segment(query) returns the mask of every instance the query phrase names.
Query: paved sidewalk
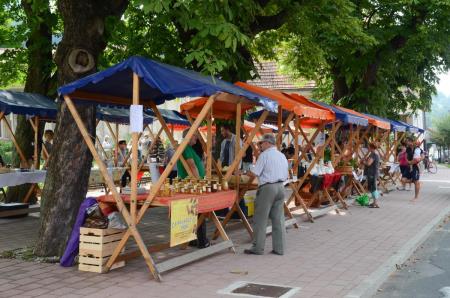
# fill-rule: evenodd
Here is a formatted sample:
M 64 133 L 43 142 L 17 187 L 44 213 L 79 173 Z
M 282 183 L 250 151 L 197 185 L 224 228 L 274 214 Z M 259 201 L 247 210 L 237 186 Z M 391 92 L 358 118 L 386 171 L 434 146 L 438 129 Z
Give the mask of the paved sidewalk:
M 243 249 L 248 247 L 249 239 L 244 229 L 235 224 L 229 235 L 236 245 L 237 253 L 225 252 L 163 275 L 164 282 L 160 283 L 150 280 L 150 275 L 141 258 L 129 262 L 126 267 L 102 275 L 77 271 L 76 268 L 62 268 L 57 265 L 22 262 L 15 260 L 0 259 L 0 297 L 63 297 L 218 297 L 217 291 L 224 288 L 237 281 L 248 281 L 298 287 L 302 289 L 293 297 L 343 297 L 354 290 L 361 284 L 368 282 L 367 278 L 398 252 L 403 251 L 406 243 L 413 238 L 447 208 L 450 208 L 450 169 L 440 168 L 438 175 L 424 174 L 423 192 L 420 200 L 414 204 L 408 202 L 413 195 L 412 191 L 394 191 L 384 197 L 380 203 L 381 209 L 372 209 L 353 206 L 347 211 L 337 215 L 333 212 L 311 223 L 303 221 L 303 217 L 298 217 L 301 225 L 300 230 L 288 229 L 287 242 L 287 253 L 284 257 L 268 254 L 261 256 L 249 256 L 242 253 Z M 23 230 L 18 221 L 10 224 L 0 222 L 0 249 L 5 249 L 9 245 L 4 243 L 5 239 L 20 237 Z M 145 226 L 144 239 L 165 238 L 163 225 L 154 230 L 150 229 L 148 221 Z M 29 234 L 33 229 L 33 224 L 27 224 L 27 236 L 21 239 L 32 240 Z M 271 237 L 267 237 L 266 252 L 271 251 Z M 16 239 L 10 243 L 18 243 Z

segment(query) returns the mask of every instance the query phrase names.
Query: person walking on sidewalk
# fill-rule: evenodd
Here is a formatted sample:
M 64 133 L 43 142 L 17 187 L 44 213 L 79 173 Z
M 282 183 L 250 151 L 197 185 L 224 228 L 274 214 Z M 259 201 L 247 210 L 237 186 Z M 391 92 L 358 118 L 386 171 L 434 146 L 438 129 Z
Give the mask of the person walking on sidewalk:
M 408 138 L 408 146 L 409 148 L 407 156 L 408 162 L 410 166 L 410 173 L 409 182 L 414 183 L 415 189 L 415 195 L 412 201 L 414 202 L 418 199 L 419 195 L 420 187 L 420 175 L 419 164 L 423 158 L 423 150 L 419 147 L 421 142 L 417 139 L 415 146 L 412 138 Z
M 253 231 L 254 231 L 252 248 L 243 250 L 245 254 L 251 254 L 262 255 L 264 251 L 266 236 L 266 228 L 269 217 L 272 223 L 272 253 L 280 255 L 284 255 L 285 239 L 285 234 L 284 199 L 285 195 L 284 184 L 288 177 L 288 163 L 286 158 L 275 146 L 275 137 L 271 134 L 265 134 L 262 139 L 258 144 L 261 153 L 255 165 L 248 171 L 245 174 L 252 177 L 258 177 L 259 185 L 255 202 L 255 210 L 253 218 L 254 224 Z
M 373 200 L 371 204 L 369 204 L 369 208 L 379 208 L 377 201 L 379 197 L 379 193 L 377 189 L 377 182 L 379 174 L 379 166 L 380 160 L 378 154 L 376 153 L 377 145 L 373 143 L 369 143 L 369 155 L 366 159 L 362 161 L 365 167 L 364 171 L 367 178 L 368 189 L 371 194 Z
M 407 155 L 406 145 L 402 143 L 400 151 L 398 155 L 397 160 L 399 164 L 401 172 L 401 180 L 402 188 L 398 188 L 398 190 L 406 190 L 406 181 L 409 179 L 410 175 L 410 167 L 408 162 Z

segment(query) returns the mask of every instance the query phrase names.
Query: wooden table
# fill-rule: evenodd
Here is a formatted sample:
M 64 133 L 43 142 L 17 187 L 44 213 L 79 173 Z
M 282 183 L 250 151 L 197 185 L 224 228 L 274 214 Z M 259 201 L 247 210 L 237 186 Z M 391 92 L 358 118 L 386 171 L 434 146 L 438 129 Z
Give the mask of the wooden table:
M 203 194 L 199 195 L 195 194 L 177 194 L 171 197 L 155 197 L 149 207 L 170 207 L 170 203 L 175 200 L 188 199 L 194 198 L 198 199 L 198 214 L 199 212 L 198 227 L 207 218 L 211 219 L 219 233 L 221 237 L 224 241 L 196 251 L 166 260 L 155 265 L 159 272 L 164 272 L 198 260 L 218 252 L 225 249 L 230 249 L 235 252 L 233 243 L 229 238 L 214 211 L 231 207 L 236 200 L 236 192 L 233 190 Z M 137 250 L 120 256 L 116 259 L 115 263 L 137 257 L 141 255 L 141 251 Z M 150 252 L 158 252 L 170 248 L 170 243 L 164 243 L 147 247 Z M 100 202 L 116 203 L 112 195 L 104 195 L 96 198 Z M 144 204 L 148 194 L 141 194 L 137 196 L 137 204 L 141 206 Z M 123 201 L 128 204 L 130 203 L 130 195 L 121 194 Z M 187 245 L 182 243 L 181 248 Z

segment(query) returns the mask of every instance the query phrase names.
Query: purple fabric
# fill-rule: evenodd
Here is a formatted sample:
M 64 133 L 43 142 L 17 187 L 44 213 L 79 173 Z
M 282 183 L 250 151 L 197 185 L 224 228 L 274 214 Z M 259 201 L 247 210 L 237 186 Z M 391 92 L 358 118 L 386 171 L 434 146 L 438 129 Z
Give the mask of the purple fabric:
M 70 237 L 68 242 L 64 253 L 60 260 L 60 265 L 64 267 L 70 267 L 74 265 L 75 258 L 78 254 L 79 250 L 79 241 L 80 227 L 83 225 L 86 218 L 86 209 L 93 205 L 97 203 L 96 198 L 88 197 L 83 201 L 81 205 Z

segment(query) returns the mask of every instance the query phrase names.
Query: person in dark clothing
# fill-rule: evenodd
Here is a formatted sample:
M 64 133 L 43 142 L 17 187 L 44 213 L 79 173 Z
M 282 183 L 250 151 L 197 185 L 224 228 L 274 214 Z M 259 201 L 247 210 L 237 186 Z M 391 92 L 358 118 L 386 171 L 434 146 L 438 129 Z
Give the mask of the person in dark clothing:
M 122 166 L 124 161 L 127 154 L 127 142 L 124 140 L 120 140 L 118 144 L 118 150 L 119 148 L 118 155 L 118 165 L 121 166 Z M 129 171 L 127 170 L 126 169 L 121 179 L 121 187 L 125 187 L 127 185 L 128 181 L 131 181 L 131 176 Z
M 420 177 L 419 164 L 423 159 L 423 151 L 419 146 L 421 142 L 417 142 L 416 147 L 412 138 L 407 138 L 407 147 L 406 151 L 407 161 L 410 169 L 409 173 L 409 177 L 402 178 L 402 183 L 413 183 L 415 187 L 415 195 L 412 201 L 416 201 L 418 199 L 420 188 Z
M 0 167 L 5 167 L 6 165 L 1 155 L 0 156 Z
M 379 208 L 377 201 L 379 197 L 379 193 L 377 189 L 377 182 L 379 174 L 379 167 L 380 159 L 377 153 L 375 152 L 377 148 L 376 144 L 370 142 L 369 147 L 369 156 L 361 162 L 364 164 L 364 172 L 367 177 L 368 189 L 372 196 L 373 202 L 368 206 L 371 208 Z
M 193 145 L 192 146 L 192 147 L 197 155 L 203 160 L 204 155 L 204 151 L 202 146 L 197 136 L 196 141 L 197 142 Z
M 242 160 L 243 166 L 242 166 L 244 171 L 248 171 L 253 163 L 253 151 L 252 146 L 248 146 L 248 148 L 247 148 L 244 156 Z

